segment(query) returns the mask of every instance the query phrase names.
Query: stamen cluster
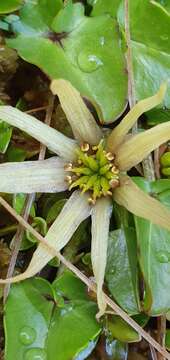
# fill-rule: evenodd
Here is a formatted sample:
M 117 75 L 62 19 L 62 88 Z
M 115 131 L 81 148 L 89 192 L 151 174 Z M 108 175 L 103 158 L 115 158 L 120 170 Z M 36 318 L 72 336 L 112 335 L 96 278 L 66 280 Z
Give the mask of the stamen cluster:
M 84 143 L 80 148 L 76 149 L 77 159 L 75 163 L 70 163 L 65 166 L 65 170 L 73 174 L 66 176 L 66 180 L 69 184 L 69 191 L 73 188 L 78 187 L 82 190 L 82 194 L 88 191 L 90 192 L 89 203 L 95 204 L 97 198 L 104 196 L 112 195 L 112 189 L 119 185 L 119 172 L 118 168 L 114 165 L 114 156 L 111 152 L 106 152 L 104 149 L 103 140 L 96 146 L 91 146 L 87 143 Z

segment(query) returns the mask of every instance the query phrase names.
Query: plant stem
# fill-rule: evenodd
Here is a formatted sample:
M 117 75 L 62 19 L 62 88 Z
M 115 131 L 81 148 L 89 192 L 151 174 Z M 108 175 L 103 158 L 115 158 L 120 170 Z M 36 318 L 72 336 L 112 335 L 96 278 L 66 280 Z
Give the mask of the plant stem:
M 157 340 L 164 348 L 165 344 L 165 340 L 166 326 L 166 316 L 162 315 L 163 316 L 158 317 L 157 321 L 158 325 L 158 329 Z M 160 354 L 158 354 L 158 360 L 163 360 L 166 358 Z

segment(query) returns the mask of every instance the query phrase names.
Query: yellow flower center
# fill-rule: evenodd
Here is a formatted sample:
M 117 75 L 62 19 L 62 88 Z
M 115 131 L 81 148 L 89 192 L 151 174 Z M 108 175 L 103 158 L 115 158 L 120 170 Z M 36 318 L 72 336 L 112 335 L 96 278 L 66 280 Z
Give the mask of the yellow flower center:
M 80 148 L 76 150 L 77 155 L 77 159 L 75 163 L 70 163 L 65 166 L 65 170 L 73 174 L 66 176 L 66 180 L 68 181 L 69 185 L 69 190 L 75 187 L 79 187 L 82 191 L 82 193 L 89 191 L 90 195 L 89 200 L 94 205 L 98 197 L 112 195 L 112 190 L 119 185 L 119 172 L 118 168 L 114 165 L 114 155 L 111 153 L 104 150 L 103 142 L 102 141 L 96 146 L 91 147 L 88 143 L 83 144 Z

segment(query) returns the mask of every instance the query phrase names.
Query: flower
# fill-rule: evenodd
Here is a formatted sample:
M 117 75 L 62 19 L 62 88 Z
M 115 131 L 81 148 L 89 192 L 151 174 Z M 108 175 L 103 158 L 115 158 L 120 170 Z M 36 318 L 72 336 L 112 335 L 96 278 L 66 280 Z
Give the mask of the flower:
M 45 145 L 54 153 L 58 154 L 58 157 L 54 157 L 41 161 L 29 161 L 17 163 L 5 163 L 0 165 L 0 192 L 9 193 L 56 192 L 77 188 L 71 195 L 63 209 L 50 228 L 45 238 L 56 251 L 60 251 L 68 242 L 76 229 L 82 221 L 91 215 L 92 221 L 92 236 L 91 255 L 93 270 L 97 286 L 97 297 L 100 317 L 104 312 L 106 307 L 102 291 L 107 257 L 107 247 L 110 219 L 112 208 L 112 200 L 123 206 L 131 212 L 165 228 L 170 230 L 170 212 L 158 201 L 144 192 L 127 176 L 126 172 L 143 160 L 147 155 L 161 144 L 170 139 L 170 123 L 167 122 L 135 135 L 126 136 L 130 129 L 142 113 L 156 106 L 163 100 L 166 90 L 166 83 L 162 84 L 158 92 L 153 96 L 137 103 L 129 112 L 115 129 L 109 133 L 103 130 L 98 126 L 90 112 L 85 105 L 78 91 L 67 81 L 61 79 L 52 81 L 51 88 L 52 92 L 59 97 L 60 102 L 74 133 L 75 140 L 69 138 L 31 116 L 24 113 L 13 107 L 5 106 L 0 106 L 0 118 L 12 125 L 26 132 Z M 52 258 L 51 252 L 43 244 L 39 244 L 27 269 L 24 273 L 10 279 L 0 280 L 0 283 L 16 282 L 31 277 L 41 270 Z

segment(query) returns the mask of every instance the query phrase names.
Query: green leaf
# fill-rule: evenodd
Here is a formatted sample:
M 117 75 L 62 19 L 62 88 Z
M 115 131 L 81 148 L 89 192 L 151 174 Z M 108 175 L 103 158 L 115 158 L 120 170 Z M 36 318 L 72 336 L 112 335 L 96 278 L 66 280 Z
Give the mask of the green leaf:
M 170 120 L 170 110 L 168 109 L 155 109 L 146 113 L 147 119 L 147 124 L 150 126 L 154 126 L 160 123 L 166 122 Z
M 75 360 L 84 360 L 88 358 L 88 357 L 92 352 L 96 346 L 98 338 L 97 339 L 90 341 L 86 348 L 81 351 L 80 352 L 74 359 Z
M 33 221 L 31 225 L 31 226 L 43 236 L 45 236 L 48 230 L 47 224 L 45 220 L 41 217 L 34 217 Z M 37 238 L 31 234 L 28 230 L 26 230 L 26 234 L 27 240 L 28 240 L 33 243 L 37 243 Z
M 58 78 L 63 78 L 68 80 L 80 91 L 83 96 L 91 101 L 95 107 L 102 122 L 112 122 L 120 115 L 126 106 L 127 86 L 126 66 L 121 44 L 120 34 L 117 30 L 117 21 L 108 15 L 104 15 L 91 18 L 84 16 L 84 8 L 81 3 L 72 4 L 72 1 L 68 1 L 65 7 L 54 18 L 51 22 L 40 14 L 39 8 L 41 1 L 35 3 L 26 3 L 20 12 L 20 18 L 15 18 L 11 25 L 17 36 L 16 38 L 7 40 L 8 45 L 18 50 L 20 56 L 29 62 L 34 64 L 41 68 L 51 79 Z M 50 11 L 50 3 L 47 10 L 42 4 L 44 11 Z
M 18 214 L 21 214 L 24 207 L 25 206 L 26 198 L 27 197 L 26 194 L 20 193 L 13 195 L 12 204 L 13 208 L 15 209 Z M 20 248 L 20 251 L 26 250 L 34 246 L 35 245 L 34 243 L 29 241 L 26 235 L 26 232 L 24 232 Z M 35 208 L 34 204 L 33 204 L 30 211 L 30 216 L 33 218 L 35 218 L 36 214 Z M 12 249 L 13 243 L 15 240 L 15 235 L 11 242 L 10 246 Z
M 46 220 L 47 224 L 50 224 L 54 222 L 52 221 L 54 221 L 61 211 L 67 200 L 65 198 L 63 199 L 57 200 L 50 208 L 47 215 Z
M 130 14 L 131 35 L 132 43 L 133 61 L 135 80 L 135 85 L 136 97 L 138 100 L 149 96 L 155 93 L 159 87 L 160 83 L 167 80 L 170 76 L 170 45 L 169 41 L 170 23 L 170 17 L 169 15 L 160 4 L 146 0 L 137 0 L 135 1 L 131 1 Z M 167 94 L 163 103 L 162 106 L 170 107 L 170 94 L 167 90 Z
M 7 123 L 3 122 L 0 121 L 0 153 L 5 153 L 8 147 L 12 134 L 12 129 Z
M 121 2 L 121 0 L 116 0 L 112 1 L 108 0 L 88 0 L 89 5 L 92 5 L 93 7 L 93 9 L 91 15 L 94 16 L 98 16 L 104 14 L 109 14 L 114 17 L 116 17 L 117 11 L 119 6 Z
M 41 357 L 39 358 L 46 359 L 46 340 L 48 333 L 53 305 L 53 301 L 48 301 L 46 297 L 53 297 L 53 293 L 51 285 L 46 281 L 42 279 L 31 279 L 12 286 L 5 308 L 5 315 L 4 320 L 5 330 L 6 346 L 5 348 L 6 360 L 12 360 L 14 359 L 21 360 L 29 358 L 29 353 L 34 352 Z
M 167 12 L 163 8 L 163 7 L 154 1 L 150 2 L 147 0 L 136 0 L 135 2 L 133 1 L 130 2 L 130 15 L 131 37 L 133 41 L 144 44 L 156 50 L 162 51 L 168 53 L 170 50 L 170 44 L 168 40 L 169 38 L 170 21 L 170 17 Z M 135 15 L 138 14 L 138 16 Z
M 134 75 L 136 100 L 138 100 L 154 95 L 163 81 L 167 81 L 170 76 L 170 44 L 169 40 L 170 24 L 170 14 L 158 2 L 145 0 L 129 1 L 130 7 L 130 29 L 132 53 Z M 119 8 L 118 15 L 119 23 L 124 33 L 124 17 L 123 1 L 122 4 Z M 158 108 L 170 107 L 170 84 L 168 87 L 167 93 L 163 102 Z
M 67 360 L 75 357 L 97 337 L 101 330 L 100 325 L 96 322 L 95 318 L 97 307 L 93 302 L 86 300 L 88 299 L 86 289 L 83 283 L 69 272 L 65 272 L 59 279 L 54 282 L 53 286 L 57 294 L 59 293 L 67 299 L 67 304 L 57 312 L 54 314 L 54 323 L 49 330 L 48 351 L 49 360 L 53 360 L 54 352 L 57 360 Z
M 19 194 L 14 194 L 13 198 L 13 202 L 12 203 L 13 207 L 16 211 L 18 214 L 22 214 L 21 213 L 24 207 L 26 199 L 26 195 L 22 193 L 17 193 Z M 35 209 L 34 205 L 32 205 L 30 213 L 31 217 L 35 217 L 36 213 L 35 215 Z
M 151 188 L 150 192 L 157 194 L 161 193 L 162 192 L 166 192 L 164 191 L 170 190 L 170 179 L 158 179 L 160 180 L 153 181 L 151 184 Z
M 26 159 L 27 153 L 26 151 L 11 144 L 8 148 L 5 155 L 6 155 L 6 161 L 13 162 L 20 161 L 24 161 Z
M 158 198 L 164 205 L 170 209 L 170 189 L 167 190 L 162 192 L 158 194 Z
M 53 282 L 53 289 L 55 290 L 56 294 L 58 293 L 64 297 L 70 300 L 75 301 L 73 300 L 83 301 L 88 299 L 88 294 L 86 291 L 85 285 L 69 271 L 65 271 L 65 273 Z
M 161 4 L 166 10 L 170 12 L 170 1 L 168 0 L 154 0 L 157 2 Z
M 110 233 L 108 247 L 108 255 L 106 273 L 106 280 L 110 291 L 113 296 L 116 300 L 127 312 L 131 314 L 135 314 L 139 312 L 139 299 L 137 279 L 137 264 L 136 247 L 136 243 L 135 232 L 133 228 L 125 228 L 123 229 L 115 230 Z
M 141 339 L 140 335 L 129 325 L 121 318 L 118 316 L 116 315 L 109 318 L 106 323 L 107 324 L 107 328 L 109 331 L 112 337 L 115 338 L 120 341 L 125 342 L 130 342 L 128 343 L 140 341 Z
M 166 330 L 165 345 L 168 351 L 170 351 L 170 329 L 168 329 Z
M 165 230 L 162 228 L 153 224 L 148 221 L 138 217 L 135 217 L 136 230 L 137 234 L 137 238 L 139 254 L 139 259 L 142 273 L 144 278 L 145 284 L 144 310 L 151 315 L 158 315 L 163 314 L 170 309 L 170 292 L 169 287 L 170 265 L 170 232 Z M 166 206 L 170 207 L 170 194 L 169 190 L 157 195 L 157 198 Z M 140 188 L 141 178 L 139 184 L 136 177 L 135 181 Z M 146 186 L 144 191 L 148 192 L 148 186 Z M 146 182 L 146 179 L 143 185 L 143 190 Z M 158 189 L 161 189 L 160 184 Z
M 162 82 L 167 80 L 170 76 L 170 53 L 166 53 L 162 51 L 154 49 L 149 46 L 133 42 L 133 54 L 134 70 L 135 82 L 136 96 L 137 100 L 145 98 L 155 94 L 159 87 Z M 159 107 L 165 107 L 170 108 L 170 96 L 169 85 L 168 87 L 167 93 L 163 102 Z M 144 83 L 143 80 L 145 77 L 146 81 Z
M 130 31 L 133 62 L 133 66 L 135 81 L 135 89 L 136 101 L 152 95 L 157 91 L 161 83 L 169 78 L 170 78 L 170 45 L 169 41 L 170 23 L 170 5 L 169 0 L 150 1 L 146 0 L 137 0 L 133 1 L 129 1 L 130 9 Z M 116 0 L 112 2 L 108 0 L 98 0 L 96 1 L 89 1 L 93 7 L 92 15 L 94 16 L 109 13 L 113 16 L 118 18 L 119 22 L 124 34 L 124 20 L 125 16 L 123 7 L 125 2 Z M 170 108 L 170 92 L 168 91 L 163 103 L 158 107 L 163 108 Z M 166 114 L 161 116 L 161 121 L 166 121 Z M 154 125 L 154 120 L 151 120 L 151 125 Z M 157 123 L 160 116 L 158 113 L 157 118 Z
M 14 11 L 21 7 L 21 6 L 23 2 L 23 0 L 2 0 L 0 3 L 0 14 L 9 13 Z
M 96 304 L 87 298 L 85 285 L 71 273 L 67 272 L 58 279 L 52 285 L 45 280 L 40 278 L 30 279 L 14 285 L 11 288 L 5 309 L 5 316 L 4 320 L 5 324 L 6 346 L 6 360 L 27 360 L 37 358 L 44 360 L 54 360 L 55 353 L 55 360 L 64 360 L 73 359 L 90 345 L 88 352 L 92 351 L 94 345 L 101 330 L 100 326 L 95 319 L 97 308 Z M 15 331 L 15 338 L 13 335 Z
M 59 309 L 55 314 L 53 319 L 54 321 L 50 329 L 48 341 L 48 352 L 49 360 L 53 360 L 53 355 L 55 352 L 56 360 L 64 360 L 71 359 L 76 356 L 91 343 L 91 341 L 95 340 L 101 330 L 100 325 L 96 322 L 95 318 L 97 307 L 93 302 L 88 300 L 87 291 L 85 285 L 70 272 L 66 271 L 62 276 L 53 283 L 53 287 L 57 295 L 61 295 L 66 301 L 65 306 Z

